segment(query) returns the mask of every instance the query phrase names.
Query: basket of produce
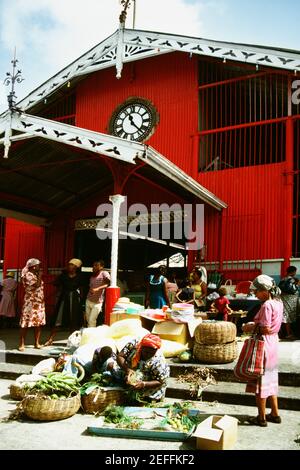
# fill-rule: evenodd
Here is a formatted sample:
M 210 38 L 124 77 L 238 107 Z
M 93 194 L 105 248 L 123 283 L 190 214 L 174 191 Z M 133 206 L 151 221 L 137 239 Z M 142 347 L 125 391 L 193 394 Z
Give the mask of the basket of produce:
M 81 405 L 78 382 L 75 377 L 61 373 L 54 372 L 49 374 L 44 378 L 38 382 L 26 392 L 25 396 L 21 404 L 23 413 L 28 417 L 37 421 L 52 421 L 64 419 L 72 416 L 77 413 Z
M 15 382 L 11 384 L 9 389 L 10 393 L 10 397 L 14 400 L 21 400 L 24 398 L 25 394 L 29 389 L 35 385 L 35 383 L 44 378 L 43 377 L 43 376 L 35 374 L 23 374 L 17 378 Z
M 225 344 L 206 345 L 202 344 L 195 343 L 194 350 L 194 356 L 196 360 L 202 363 L 207 364 L 224 364 L 233 362 L 238 356 L 237 345 L 236 341 Z
M 196 328 L 195 333 L 195 339 L 196 343 L 207 345 L 232 343 L 236 338 L 237 330 L 235 324 L 230 322 L 206 322 L 204 321 Z
M 124 388 L 116 386 L 112 386 L 111 378 L 105 374 L 93 374 L 89 382 L 85 383 L 80 390 L 82 407 L 85 413 L 89 414 L 93 414 L 101 412 L 109 405 L 119 405 L 125 403 L 126 391 Z

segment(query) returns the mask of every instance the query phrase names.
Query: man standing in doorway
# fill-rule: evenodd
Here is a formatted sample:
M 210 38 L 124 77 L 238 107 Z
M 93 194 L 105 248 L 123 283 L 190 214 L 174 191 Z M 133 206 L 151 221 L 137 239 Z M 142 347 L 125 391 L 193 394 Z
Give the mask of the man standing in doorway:
M 104 298 L 105 289 L 110 285 L 110 276 L 108 272 L 104 270 L 104 261 L 100 260 L 93 263 L 93 273 L 90 279 L 89 290 L 86 301 L 86 319 L 88 327 L 96 327 L 97 321 L 98 316 L 102 309 Z

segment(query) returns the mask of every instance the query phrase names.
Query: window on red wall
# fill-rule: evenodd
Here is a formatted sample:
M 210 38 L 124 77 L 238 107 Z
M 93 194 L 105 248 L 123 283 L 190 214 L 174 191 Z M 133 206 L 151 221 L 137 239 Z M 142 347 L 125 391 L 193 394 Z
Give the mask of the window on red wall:
M 200 133 L 199 156 L 199 172 L 217 171 L 250 166 L 262 165 L 282 162 L 285 158 L 285 128 L 282 122 L 269 124 L 269 120 L 286 116 L 288 112 L 288 75 L 261 70 L 256 70 L 255 66 L 244 67 L 230 62 L 210 61 L 199 59 L 199 129 Z M 259 124 L 249 126 L 255 123 Z

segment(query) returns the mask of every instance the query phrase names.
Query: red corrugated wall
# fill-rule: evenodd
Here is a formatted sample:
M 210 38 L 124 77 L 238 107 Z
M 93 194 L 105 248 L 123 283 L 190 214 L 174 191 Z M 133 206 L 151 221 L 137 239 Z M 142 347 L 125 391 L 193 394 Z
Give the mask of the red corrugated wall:
M 126 64 L 122 73 L 122 78 L 117 81 L 115 68 L 104 70 L 88 77 L 77 87 L 77 99 L 76 126 L 107 133 L 109 120 L 115 108 L 129 97 L 136 96 L 150 100 L 156 107 L 160 116 L 160 121 L 154 134 L 146 143 L 152 146 L 188 173 L 192 171 L 192 140 L 191 135 L 196 133 L 198 129 L 198 84 L 197 70 L 198 62 L 196 58 L 190 58 L 188 54 L 174 53 L 140 61 L 132 64 Z
M 284 190 L 285 178 L 284 174 L 285 163 L 271 165 L 259 166 L 199 174 L 199 182 L 216 194 L 228 204 L 228 208 L 223 214 L 222 236 L 220 240 L 222 260 L 247 260 L 278 259 L 284 257 L 284 240 L 285 234 L 282 217 L 284 201 Z M 214 261 L 219 259 L 220 249 L 217 240 L 220 235 L 217 218 L 211 213 L 206 219 L 206 237 L 208 261 Z
M 36 258 L 41 260 L 44 265 L 46 255 L 44 241 L 44 228 L 33 225 L 13 219 L 7 218 L 6 221 L 4 255 L 4 271 L 11 270 L 18 270 L 18 276 L 14 277 L 19 281 L 20 279 L 21 269 L 25 266 L 26 262 L 29 258 Z M 16 296 L 17 312 L 20 313 L 23 302 L 24 292 L 22 284 L 23 283 L 19 282 Z M 44 275 L 45 289 L 45 297 L 47 302 L 48 295 L 47 280 L 47 275 Z
M 29 258 L 37 258 L 43 261 L 45 256 L 44 247 L 44 228 L 33 225 L 13 219 L 8 218 L 6 221 L 6 225 L 4 259 L 5 269 L 17 269 L 24 266 Z

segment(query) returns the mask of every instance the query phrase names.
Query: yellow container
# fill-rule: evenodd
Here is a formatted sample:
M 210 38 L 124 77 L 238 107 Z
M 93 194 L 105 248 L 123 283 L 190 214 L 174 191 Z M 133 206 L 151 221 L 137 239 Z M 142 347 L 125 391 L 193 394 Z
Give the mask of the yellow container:
M 176 342 L 180 343 L 184 345 L 187 344 L 190 338 L 187 324 L 179 324 L 172 321 L 167 321 L 158 323 L 152 328 L 152 333 L 158 335 L 162 339 Z

